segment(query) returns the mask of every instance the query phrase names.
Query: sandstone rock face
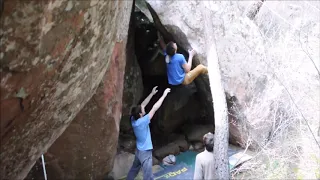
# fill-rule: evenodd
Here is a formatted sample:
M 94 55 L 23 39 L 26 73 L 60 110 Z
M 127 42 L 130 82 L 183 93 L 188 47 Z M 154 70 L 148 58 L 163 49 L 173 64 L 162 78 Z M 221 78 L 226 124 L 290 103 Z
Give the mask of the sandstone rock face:
M 101 83 L 96 92 L 91 99 L 79 113 L 64 132 L 53 144 L 48 151 L 52 157 L 52 161 L 57 160 L 57 166 L 49 167 L 51 171 L 48 171 L 48 178 L 71 179 L 102 179 L 104 175 L 111 171 L 117 149 L 122 103 L 119 99 L 122 99 L 122 94 L 123 84 L 125 61 L 125 47 L 123 44 L 117 43 L 114 48 L 113 56 L 109 63 L 109 67 Z M 60 177 L 57 176 L 59 171 L 63 170 Z
M 196 100 L 194 95 L 197 90 L 193 82 L 192 84 L 183 87 L 173 88 L 169 95 L 167 96 L 165 101 L 163 102 L 162 107 L 158 110 L 158 114 L 156 115 L 158 119 L 157 124 L 161 131 L 165 133 L 170 133 L 174 130 L 179 129 L 182 125 L 190 120 L 199 119 L 201 118 L 201 112 L 199 100 Z M 155 99 L 159 99 L 162 94 L 163 93 L 159 93 Z
M 180 52 L 186 55 L 186 59 L 188 58 L 186 50 L 188 50 L 191 46 L 188 39 L 182 31 L 175 24 L 173 19 L 177 18 L 176 20 L 180 18 L 179 11 L 185 11 L 172 1 L 162 2 L 159 1 L 149 2 L 151 6 L 149 5 L 150 13 L 147 7 L 143 2 L 138 0 L 136 4 L 139 9 L 147 15 L 149 19 L 154 19 L 152 20 L 159 31 L 163 34 L 164 38 L 168 41 L 173 41 L 177 42 L 178 46 L 182 52 Z M 200 99 L 206 114 L 206 122 L 213 122 L 214 117 L 213 113 L 212 98 L 210 89 L 209 85 L 208 76 L 204 75 L 200 75 L 194 82 L 198 90 Z M 203 59 L 196 56 L 193 61 L 193 68 L 200 63 L 206 65 L 205 61 L 198 61 Z M 167 11 L 163 9 L 159 11 L 158 10 L 162 5 L 166 6 L 170 5 L 170 10 L 172 7 L 172 12 L 169 12 L 170 16 L 167 15 Z M 162 25 L 161 23 L 163 19 L 169 18 L 174 17 L 170 20 Z M 154 5 L 157 6 L 155 9 L 153 9 Z
M 194 150 L 200 152 L 204 150 L 204 144 L 201 142 L 196 142 L 194 143 L 193 144 Z
M 186 137 L 189 142 L 200 142 L 202 143 L 204 135 L 209 132 L 214 133 L 214 130 L 213 125 L 188 125 L 184 127 L 183 126 L 184 132 Z
M 130 120 L 130 111 L 132 106 L 134 106 L 139 103 L 140 99 L 141 99 L 144 88 L 142 80 L 142 73 L 141 69 L 137 60 L 135 49 L 135 30 L 135 23 L 134 14 L 132 11 L 132 14 L 130 22 L 130 28 L 128 38 L 129 38 L 127 44 L 127 54 L 125 74 L 124 85 L 123 97 L 122 102 L 123 102 L 122 109 L 122 114 L 120 128 L 122 132 L 128 132 L 133 135 L 132 128 L 129 118 Z
M 243 110 L 239 104 L 238 99 L 234 96 L 230 96 L 230 94 L 226 93 L 228 111 L 229 129 L 229 141 L 231 144 L 238 145 L 243 148 L 247 147 L 246 146 L 246 141 L 248 140 L 249 132 L 245 119 L 241 113 Z
M 168 140 L 171 142 L 178 140 L 185 140 L 185 135 L 174 133 L 168 135 Z
M 160 163 L 158 159 L 153 156 L 152 159 L 153 166 L 154 165 L 159 165 Z
M 75 140 L 79 142 L 83 135 L 78 137 L 72 135 L 87 131 L 91 128 L 97 128 L 96 137 L 86 137 L 95 138 L 110 136 L 109 144 L 116 144 L 118 133 L 118 125 L 121 114 L 121 105 L 125 59 L 122 52 L 125 48 L 132 2 L 128 1 L 61 1 L 38 2 L 32 1 L 4 1 L 4 11 L 1 16 L 2 32 L 0 60 L 1 68 L 1 176 L 10 179 L 21 179 L 25 177 L 35 162 L 52 144 L 63 132 L 88 101 L 90 102 L 77 117 L 78 122 L 71 126 L 67 142 Z M 109 159 L 114 153 L 113 146 L 109 147 L 105 138 L 99 150 L 86 158 L 99 158 L 101 150 L 110 148 Z M 73 150 L 80 148 L 90 148 L 89 144 L 78 144 Z M 100 167 L 104 173 L 112 163 L 111 158 L 108 166 Z M 75 157 L 70 151 L 63 156 L 69 155 L 74 158 L 85 158 L 81 156 Z M 64 146 L 59 146 L 56 151 L 65 151 Z M 94 112 L 98 113 L 90 119 L 86 119 Z M 92 97 L 100 83 L 100 87 L 96 95 Z M 83 169 L 90 168 L 88 163 Z M 105 127 L 100 126 L 110 126 L 114 129 Z
M 152 10 L 145 14 L 153 20 L 164 36 L 170 37 L 185 49 L 192 47 L 198 52 L 196 59 L 206 65 L 206 39 L 204 31 L 202 11 L 212 11 L 212 18 L 213 29 L 222 75 L 223 84 L 226 92 L 237 99 L 234 116 L 237 120 L 236 131 L 244 135 L 239 144 L 245 144 L 249 136 L 253 141 L 253 147 L 257 147 L 258 142 L 262 143 L 274 133 L 277 125 L 284 119 L 298 119 L 302 117 L 297 114 L 296 106 L 292 102 L 299 102 L 299 109 L 315 130 L 319 127 L 319 112 L 320 106 L 319 101 L 320 97 L 319 92 L 320 86 L 319 59 L 319 5 L 315 2 L 265 2 L 253 11 L 251 6 L 257 6 L 254 1 L 233 2 L 199 1 L 159 1 L 147 0 Z M 143 12 L 148 11 L 145 6 L 139 6 Z M 206 94 L 206 90 L 202 90 L 202 94 Z
M 127 50 L 126 66 L 125 70 L 123 98 L 122 101 L 123 102 L 122 109 L 122 115 L 124 119 L 128 121 L 130 112 L 132 106 L 137 104 L 141 98 L 143 91 L 142 73 L 138 62 L 137 59 L 135 51 L 135 29 L 134 18 L 132 15 L 130 23 L 130 29 L 128 37 Z
M 180 152 L 184 152 L 184 151 L 188 150 L 189 145 L 187 141 L 183 139 L 184 140 L 177 140 L 173 142 L 178 145 L 180 150 Z
M 145 15 L 136 9 L 134 13 L 134 19 L 133 24 L 135 28 L 134 37 L 136 40 L 134 44 L 135 52 L 139 66 L 141 67 L 141 73 L 143 76 L 130 75 L 128 71 L 128 79 L 126 79 L 125 84 L 128 88 L 125 88 L 123 103 L 123 109 L 121 125 L 121 131 L 125 133 L 131 133 L 131 125 L 129 121 L 129 111 L 131 106 L 137 104 L 137 101 L 140 97 L 141 90 L 143 89 L 143 94 L 141 101 L 148 95 L 154 86 L 158 86 L 159 92 L 151 101 L 147 107 L 147 111 L 150 110 L 153 105 L 161 95 L 164 89 L 168 86 L 165 61 L 162 53 L 158 46 L 157 39 L 157 31 L 153 23 L 151 23 Z M 190 120 L 198 121 L 201 120 L 205 121 L 206 112 L 202 108 L 202 103 L 197 92 L 197 87 L 193 84 L 190 85 L 183 88 L 177 88 L 177 91 L 172 90 L 172 91 L 163 104 L 152 121 L 153 132 L 166 133 L 178 129 L 180 125 Z M 131 63 L 130 67 L 128 62 L 127 62 L 127 66 L 131 69 L 138 69 L 139 67 L 135 68 L 136 63 Z M 142 78 L 143 85 L 140 84 Z M 212 109 L 209 110 L 212 114 Z

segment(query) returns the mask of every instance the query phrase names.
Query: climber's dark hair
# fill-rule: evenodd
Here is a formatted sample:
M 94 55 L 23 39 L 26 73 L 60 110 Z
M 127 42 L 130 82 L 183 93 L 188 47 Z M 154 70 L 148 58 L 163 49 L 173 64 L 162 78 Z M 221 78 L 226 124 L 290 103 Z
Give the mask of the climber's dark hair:
M 141 105 L 138 105 L 134 107 L 131 109 L 131 117 L 130 115 L 131 119 L 133 117 L 134 120 L 138 120 L 140 117 L 140 113 L 142 113 Z
M 166 52 L 170 57 L 174 55 L 176 50 L 174 47 L 174 41 L 173 43 L 172 41 L 168 43 L 166 47 Z

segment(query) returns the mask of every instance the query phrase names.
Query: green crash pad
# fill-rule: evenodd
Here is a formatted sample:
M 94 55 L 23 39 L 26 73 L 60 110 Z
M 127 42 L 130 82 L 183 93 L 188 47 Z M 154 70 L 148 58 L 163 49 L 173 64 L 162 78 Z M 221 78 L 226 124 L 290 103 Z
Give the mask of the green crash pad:
M 157 180 L 174 179 L 181 179 L 185 180 L 189 179 L 193 179 L 194 170 L 195 169 L 188 165 L 185 164 L 185 163 L 181 163 L 173 166 L 170 166 L 170 168 L 167 168 L 154 174 L 154 179 Z
M 184 164 L 189 166 L 194 169 L 195 164 L 195 160 L 196 156 L 198 153 L 199 152 L 191 151 L 185 151 L 187 152 L 183 152 L 176 156 L 176 165 L 179 164 L 184 163 Z M 164 168 L 164 169 L 172 167 L 173 166 L 168 166 L 161 164 L 159 165 Z
M 187 152 L 183 152 L 176 156 L 176 165 L 179 164 L 183 163 L 188 166 L 194 169 L 195 167 L 195 162 L 196 156 L 198 153 L 199 152 L 191 151 L 185 151 Z M 233 155 L 237 154 L 237 151 L 231 148 L 229 148 L 228 151 L 228 158 L 233 157 Z M 169 168 L 172 166 L 168 166 L 161 164 L 159 165 L 164 168 L 164 169 Z M 236 161 L 236 158 L 232 158 L 235 159 Z
M 199 152 L 191 151 L 185 151 L 187 152 L 183 152 L 176 156 L 176 164 L 174 165 L 168 166 L 161 164 L 159 165 L 164 168 L 163 169 L 163 170 L 158 172 L 153 175 L 155 175 L 155 179 L 161 180 L 162 179 L 192 179 L 195 167 L 195 162 L 196 156 Z M 237 149 L 238 148 L 233 148 L 233 146 L 229 146 L 228 152 L 229 162 L 229 167 L 231 171 L 234 168 L 238 165 L 252 158 L 251 156 L 247 154 L 243 154 L 243 150 Z
M 196 156 L 199 152 L 191 151 L 185 151 L 187 152 L 183 152 L 176 156 L 176 164 L 174 165 L 168 166 L 161 164 L 159 165 L 162 167 L 156 166 L 159 168 L 154 169 L 153 167 L 154 179 L 158 180 L 167 179 L 192 179 L 193 177 L 194 170 L 195 166 L 195 162 Z M 243 150 L 238 148 L 233 148 L 233 146 L 229 146 L 228 152 L 229 162 L 229 166 L 230 170 L 234 168 L 238 165 L 252 158 L 252 156 L 243 153 Z M 142 175 L 140 172 L 139 175 L 136 179 L 142 179 Z M 120 179 L 126 179 L 124 178 L 126 177 L 122 178 Z

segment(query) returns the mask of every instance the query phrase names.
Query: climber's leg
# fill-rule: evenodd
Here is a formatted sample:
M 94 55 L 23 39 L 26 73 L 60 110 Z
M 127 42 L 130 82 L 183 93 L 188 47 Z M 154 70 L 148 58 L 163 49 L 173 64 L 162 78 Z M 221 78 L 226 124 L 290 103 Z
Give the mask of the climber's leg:
M 142 152 L 140 157 L 139 157 L 142 164 L 143 176 L 143 180 L 153 180 L 154 178 L 153 179 L 152 166 L 152 150 L 148 150 L 146 151 L 140 151 Z
M 204 74 L 208 73 L 207 67 L 201 64 L 200 63 L 197 67 L 190 71 L 186 74 L 184 80 L 182 84 L 187 85 L 194 81 L 194 79 L 200 75 L 200 74 Z
M 136 177 L 140 170 L 141 166 L 141 165 L 138 155 L 139 157 L 138 150 L 136 150 L 135 156 L 131 169 L 130 169 L 126 179 L 129 180 L 134 180 L 135 176 Z

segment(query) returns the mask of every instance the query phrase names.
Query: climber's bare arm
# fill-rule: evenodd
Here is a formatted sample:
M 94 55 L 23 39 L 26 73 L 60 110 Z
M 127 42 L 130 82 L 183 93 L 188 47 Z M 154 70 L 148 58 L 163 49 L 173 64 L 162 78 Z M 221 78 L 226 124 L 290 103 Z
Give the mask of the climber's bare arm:
M 157 33 L 158 37 L 161 49 L 164 51 L 165 51 L 166 47 L 166 45 L 162 37 L 158 31 Z
M 155 103 L 153 107 L 148 114 L 149 114 L 149 116 L 150 120 L 151 120 L 155 113 L 161 106 L 163 102 L 167 95 L 171 90 L 170 88 L 167 88 L 164 92 L 161 98 Z
M 144 115 L 145 113 L 145 108 L 150 101 L 153 96 L 154 95 L 158 92 L 157 87 L 156 85 L 152 90 L 152 91 L 147 97 L 141 104 L 141 109 L 143 113 Z
M 186 63 L 182 65 L 183 69 L 184 69 L 185 73 L 187 73 L 191 70 L 191 66 L 188 64 L 190 63 Z M 189 56 L 189 61 L 187 62 L 190 62 L 190 58 Z
M 192 49 L 187 51 L 189 52 L 189 57 L 188 62 L 182 65 L 183 69 L 184 69 L 185 73 L 187 73 L 191 70 L 193 58 L 196 53 L 196 51 Z

